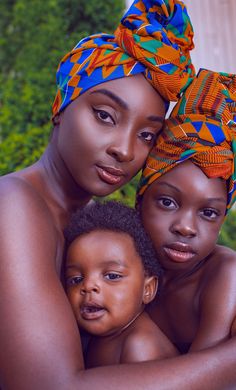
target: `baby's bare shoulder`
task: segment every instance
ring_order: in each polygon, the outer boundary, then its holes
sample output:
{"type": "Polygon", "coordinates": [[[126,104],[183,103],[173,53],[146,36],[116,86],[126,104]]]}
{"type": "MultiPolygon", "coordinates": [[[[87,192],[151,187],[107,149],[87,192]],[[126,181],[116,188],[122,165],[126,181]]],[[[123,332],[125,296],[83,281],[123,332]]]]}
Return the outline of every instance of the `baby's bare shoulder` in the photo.
{"type": "Polygon", "coordinates": [[[121,358],[121,362],[124,363],[159,359],[176,356],[178,354],[176,349],[170,341],[160,329],[150,318],[148,314],[144,312],[137,321],[132,327],[128,333],[124,343],[121,358]]]}

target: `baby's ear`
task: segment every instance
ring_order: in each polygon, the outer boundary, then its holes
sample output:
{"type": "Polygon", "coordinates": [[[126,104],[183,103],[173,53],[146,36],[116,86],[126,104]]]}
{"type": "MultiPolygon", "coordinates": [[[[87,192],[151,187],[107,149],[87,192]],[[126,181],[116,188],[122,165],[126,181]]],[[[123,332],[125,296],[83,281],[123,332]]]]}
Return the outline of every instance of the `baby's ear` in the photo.
{"type": "Polygon", "coordinates": [[[143,294],[143,302],[145,305],[149,303],[154,299],[157,292],[158,284],[158,280],[157,276],[146,276],[145,278],[143,294]]]}

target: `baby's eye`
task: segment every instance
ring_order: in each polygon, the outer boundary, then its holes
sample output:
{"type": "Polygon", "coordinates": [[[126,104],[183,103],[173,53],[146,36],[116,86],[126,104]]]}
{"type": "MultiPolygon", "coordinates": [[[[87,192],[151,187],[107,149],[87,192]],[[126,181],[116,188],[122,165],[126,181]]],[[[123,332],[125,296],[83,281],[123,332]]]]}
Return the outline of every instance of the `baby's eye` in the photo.
{"type": "Polygon", "coordinates": [[[108,281],[109,280],[117,280],[123,277],[122,276],[122,275],[112,272],[108,273],[105,275],[105,277],[108,281]]]}
{"type": "Polygon", "coordinates": [[[150,144],[154,143],[156,136],[156,134],[152,132],[147,131],[143,131],[140,135],[140,139],[141,137],[146,143],[150,144]]]}
{"type": "Polygon", "coordinates": [[[74,277],[70,277],[66,279],[66,282],[67,286],[72,286],[80,284],[82,282],[83,278],[82,276],[72,276],[74,277]]]}
{"type": "Polygon", "coordinates": [[[95,115],[99,120],[100,121],[104,122],[106,123],[115,124],[115,122],[113,118],[107,111],[93,108],[93,110],[95,114],[95,115]]]}

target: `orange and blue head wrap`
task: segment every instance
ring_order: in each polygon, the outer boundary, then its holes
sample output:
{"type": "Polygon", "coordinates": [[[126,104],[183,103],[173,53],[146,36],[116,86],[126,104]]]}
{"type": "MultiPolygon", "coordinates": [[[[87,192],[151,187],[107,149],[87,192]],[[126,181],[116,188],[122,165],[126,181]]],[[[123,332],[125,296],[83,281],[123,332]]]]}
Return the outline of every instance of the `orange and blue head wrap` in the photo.
{"type": "Polygon", "coordinates": [[[227,180],[228,188],[228,198],[227,211],[233,204],[236,199],[236,75],[231,74],[214,72],[202,69],[192,83],[186,90],[172,112],[156,142],[155,146],[150,153],[143,171],[138,190],[138,202],[145,191],[156,179],[175,167],[178,164],[188,159],[201,168],[204,173],[210,178],[218,177],[227,180]]]}
{"type": "Polygon", "coordinates": [[[90,88],[107,81],[137,74],[143,73],[146,78],[166,101],[177,101],[179,95],[191,81],[195,74],[189,52],[193,47],[193,32],[191,22],[184,5],[181,0],[135,0],[122,19],[120,24],[113,35],[103,34],[92,35],[79,42],[72,51],[65,55],[59,65],[57,72],[57,81],[58,89],[53,106],[53,117],[60,112],[75,99],[90,88]]]}

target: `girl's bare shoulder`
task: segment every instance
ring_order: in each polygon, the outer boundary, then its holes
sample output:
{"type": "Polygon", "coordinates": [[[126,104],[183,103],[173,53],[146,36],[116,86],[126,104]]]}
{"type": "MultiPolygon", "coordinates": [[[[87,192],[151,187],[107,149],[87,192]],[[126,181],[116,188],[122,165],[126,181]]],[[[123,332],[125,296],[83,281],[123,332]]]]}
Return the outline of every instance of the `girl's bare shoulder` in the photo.
{"type": "Polygon", "coordinates": [[[230,266],[232,263],[232,266],[236,266],[236,251],[228,247],[221,245],[216,245],[215,251],[213,255],[213,259],[212,260],[216,262],[219,266],[230,266]]]}
{"type": "Polygon", "coordinates": [[[208,282],[212,279],[215,280],[217,279],[222,280],[226,280],[226,279],[230,280],[236,278],[236,251],[228,247],[220,245],[216,245],[215,249],[209,260],[205,264],[205,271],[204,269],[205,278],[208,282]]]}

